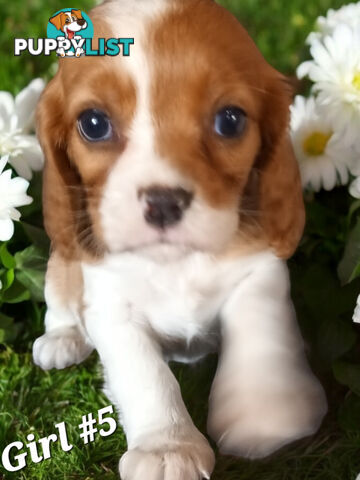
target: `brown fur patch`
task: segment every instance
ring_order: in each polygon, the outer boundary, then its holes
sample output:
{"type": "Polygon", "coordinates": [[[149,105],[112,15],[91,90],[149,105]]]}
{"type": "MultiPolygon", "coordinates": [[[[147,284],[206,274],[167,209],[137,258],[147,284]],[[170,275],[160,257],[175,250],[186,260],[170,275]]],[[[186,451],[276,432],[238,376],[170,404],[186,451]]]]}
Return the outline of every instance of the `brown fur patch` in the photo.
{"type": "MultiPolygon", "coordinates": [[[[60,61],[59,71],[43,93],[38,109],[38,134],[46,159],[44,174],[43,207],[46,228],[55,249],[59,250],[65,258],[76,258],[84,251],[96,256],[101,255],[104,250],[98,208],[103,185],[113,164],[125,148],[127,131],[134,113],[136,104],[135,88],[127,74],[107,58],[82,57],[84,58],[66,58],[60,61]],[[114,138],[111,142],[88,143],[80,136],[77,126],[77,119],[82,111],[92,108],[96,108],[106,112],[113,122],[114,138]]],[[[104,24],[99,24],[95,19],[94,26],[96,37],[107,37],[109,31],[104,24]]]]}
{"type": "Polygon", "coordinates": [[[292,254],[300,238],[304,222],[304,214],[301,188],[297,164],[287,137],[290,97],[290,90],[283,77],[268,65],[246,32],[232,15],[214,2],[206,0],[185,0],[180,8],[178,3],[171,13],[166,15],[161,22],[150,26],[148,47],[152,58],[152,105],[157,131],[157,147],[161,155],[194,180],[200,192],[212,206],[222,207],[233,204],[235,198],[239,199],[241,218],[240,226],[246,233],[236,237],[263,244],[265,238],[268,246],[274,248],[278,256],[286,258],[292,254]],[[247,129],[241,138],[233,140],[220,138],[213,130],[215,112],[226,105],[235,105],[244,109],[248,117],[247,129]],[[248,208],[249,198],[255,207],[252,213],[248,208]],[[258,181],[254,183],[252,174],[255,170],[258,181]],[[249,237],[249,232],[253,232],[253,238],[249,237]]]}
{"type": "Polygon", "coordinates": [[[72,262],[65,259],[56,251],[51,254],[48,264],[46,275],[46,282],[51,285],[51,288],[56,291],[56,300],[61,304],[74,306],[79,313],[82,309],[83,287],[83,278],[80,263],[76,261],[72,262]]]}

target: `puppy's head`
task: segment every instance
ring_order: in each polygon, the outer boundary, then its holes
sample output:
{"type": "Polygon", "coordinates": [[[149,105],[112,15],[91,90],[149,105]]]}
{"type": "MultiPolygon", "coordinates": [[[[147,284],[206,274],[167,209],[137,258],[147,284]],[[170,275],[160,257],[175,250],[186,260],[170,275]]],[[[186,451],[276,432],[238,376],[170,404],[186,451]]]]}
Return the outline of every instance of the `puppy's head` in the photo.
{"type": "Polygon", "coordinates": [[[87,27],[87,22],[83,18],[80,10],[74,9],[68,12],[62,12],[50,18],[49,21],[51,23],[59,30],[63,31],[70,39],[74,36],[73,32],[79,31],[87,27]]]}
{"type": "Polygon", "coordinates": [[[129,57],[85,57],[75,61],[60,61],[60,69],[43,94],[38,111],[38,133],[46,158],[44,185],[44,208],[46,227],[55,247],[68,256],[85,249],[97,254],[107,251],[141,250],[164,244],[181,249],[193,249],[216,253],[223,252],[245,237],[247,242],[261,241],[283,258],[292,255],[301,235],[304,221],[302,197],[297,166],[288,138],[290,91],[283,77],[267,64],[246,32],[231,14],[210,0],[157,0],[151,3],[146,0],[112,0],[91,11],[96,37],[134,37],[135,42],[129,57]]]}

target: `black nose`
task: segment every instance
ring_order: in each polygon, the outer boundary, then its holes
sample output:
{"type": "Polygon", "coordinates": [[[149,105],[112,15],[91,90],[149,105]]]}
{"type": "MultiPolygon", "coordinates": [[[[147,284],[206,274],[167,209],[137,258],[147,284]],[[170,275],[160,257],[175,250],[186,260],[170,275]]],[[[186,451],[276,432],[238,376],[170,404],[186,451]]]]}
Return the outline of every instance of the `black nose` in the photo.
{"type": "Polygon", "coordinates": [[[144,215],[146,222],[154,226],[162,228],[173,225],[179,222],[181,219],[185,210],[190,206],[193,195],[189,192],[181,188],[175,188],[175,189],[159,187],[154,187],[144,190],[142,190],[141,195],[144,199],[146,203],[144,215]]]}
{"type": "Polygon", "coordinates": [[[83,26],[85,24],[85,20],[81,18],[82,19],[78,19],[77,21],[78,25],[83,26]]]}

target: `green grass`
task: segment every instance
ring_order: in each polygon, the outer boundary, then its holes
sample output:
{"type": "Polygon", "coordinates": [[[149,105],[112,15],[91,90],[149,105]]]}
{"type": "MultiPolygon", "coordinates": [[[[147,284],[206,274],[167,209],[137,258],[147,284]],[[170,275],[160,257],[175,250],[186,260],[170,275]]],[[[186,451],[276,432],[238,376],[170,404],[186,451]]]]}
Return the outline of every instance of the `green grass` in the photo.
{"type": "MultiPolygon", "coordinates": [[[[251,462],[218,456],[213,480],[353,480],[360,471],[360,399],[355,393],[360,391],[358,378],[347,382],[337,374],[337,382],[334,376],[333,366],[340,357],[353,362],[359,361],[359,342],[351,325],[351,314],[360,285],[356,282],[344,288],[339,285],[336,274],[336,267],[343,250],[346,219],[349,203],[345,190],[338,189],[336,193],[319,195],[316,203],[309,206],[307,232],[299,252],[291,264],[294,298],[301,327],[308,341],[311,360],[326,387],[330,404],[330,412],[320,432],[315,436],[287,447],[266,461],[251,462]],[[355,384],[353,391],[339,383],[355,384]]],[[[33,431],[38,439],[53,433],[55,424],[65,420],[70,441],[75,447],[66,454],[55,444],[52,458],[36,465],[28,460],[28,466],[20,472],[10,474],[0,467],[0,478],[33,480],[116,479],[118,459],[127,447],[121,427],[109,438],[97,438],[95,442],[85,446],[80,439],[78,426],[83,414],[93,413],[110,403],[101,392],[102,382],[101,370],[95,353],[85,364],[62,371],[43,372],[32,364],[31,353],[32,342],[43,330],[41,317],[31,323],[25,314],[19,323],[21,331],[15,342],[8,344],[0,354],[0,451],[11,442],[20,440],[26,443],[26,436],[33,431]]],[[[342,2],[338,0],[319,0],[315,2],[280,0],[223,0],[222,2],[240,18],[269,62],[286,74],[293,75],[297,64],[308,55],[303,43],[319,14],[324,14],[329,7],[337,8],[342,2]]],[[[0,89],[16,93],[37,76],[50,78],[55,58],[25,56],[15,59],[12,49],[14,37],[43,36],[49,15],[66,5],[53,0],[30,0],[26,2],[0,0],[0,89]]],[[[205,432],[207,398],[217,360],[212,357],[193,367],[174,365],[174,371],[181,385],[184,398],[195,423],[205,432]]],[[[88,0],[81,0],[72,6],[87,10],[92,3],[88,0]]]]}
{"type": "MultiPolygon", "coordinates": [[[[2,400],[0,434],[1,446],[19,440],[26,444],[26,435],[33,432],[37,439],[55,432],[54,424],[66,421],[69,441],[75,446],[66,454],[58,446],[54,447],[52,458],[35,465],[30,460],[26,469],[13,474],[5,472],[4,479],[39,480],[116,479],[118,458],[126,449],[125,439],[120,427],[112,436],[105,438],[98,437],[95,442],[85,446],[80,438],[78,426],[83,414],[93,413],[110,403],[101,393],[102,377],[95,353],[85,364],[62,371],[44,372],[33,366],[30,353],[16,354],[9,350],[0,355],[0,393],[2,400]]],[[[353,480],[360,471],[360,432],[346,433],[339,431],[333,413],[317,436],[309,440],[305,440],[284,449],[267,461],[250,462],[219,456],[212,479],[217,480],[296,480],[353,480]]],[[[173,366],[181,384],[185,401],[196,423],[203,431],[206,418],[206,400],[216,359],[211,358],[193,367],[173,366]]]]}

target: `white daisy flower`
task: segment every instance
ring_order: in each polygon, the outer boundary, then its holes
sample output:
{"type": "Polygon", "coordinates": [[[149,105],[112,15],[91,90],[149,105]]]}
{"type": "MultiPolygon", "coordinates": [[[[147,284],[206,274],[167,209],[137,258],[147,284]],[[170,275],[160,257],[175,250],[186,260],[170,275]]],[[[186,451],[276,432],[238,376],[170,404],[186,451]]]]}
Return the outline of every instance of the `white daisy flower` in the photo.
{"type": "Polygon", "coordinates": [[[354,176],[360,176],[360,150],[358,153],[354,148],[353,151],[353,159],[349,167],[350,173],[354,176]]]}
{"type": "Polygon", "coordinates": [[[355,198],[360,199],[360,177],[357,177],[356,179],[352,181],[349,187],[349,194],[355,198]]]}
{"type": "Polygon", "coordinates": [[[318,191],[322,188],[329,190],[333,189],[336,184],[346,184],[348,181],[348,163],[354,154],[345,147],[338,134],[334,130],[331,122],[328,117],[319,114],[317,102],[314,97],[307,98],[297,95],[291,108],[291,136],[295,154],[299,163],[303,187],[318,191]]]}
{"type": "Polygon", "coordinates": [[[14,226],[13,221],[19,221],[21,214],[16,208],[22,206],[30,204],[32,202],[32,198],[26,194],[29,182],[20,177],[11,178],[12,173],[10,169],[3,171],[8,160],[8,155],[0,159],[0,241],[8,241],[12,236],[14,232],[14,226]]]}
{"type": "Polygon", "coordinates": [[[341,23],[348,25],[351,27],[357,28],[360,27],[360,2],[356,3],[352,3],[344,6],[337,10],[331,9],[327,11],[326,17],[322,16],[318,17],[316,24],[316,31],[311,33],[307,38],[306,43],[312,44],[314,40],[321,39],[327,35],[332,34],[337,25],[341,23]]]}
{"type": "Polygon", "coordinates": [[[359,134],[360,128],[360,29],[354,29],[342,23],[335,28],[333,34],[324,37],[323,42],[315,40],[310,48],[313,60],[302,63],[297,70],[298,77],[302,78],[307,75],[314,83],[313,89],[317,94],[318,103],[323,115],[331,120],[336,129],[343,137],[343,145],[353,145],[356,150],[360,150],[360,138],[359,134]]]}
{"type": "MultiPolygon", "coordinates": [[[[357,300],[357,304],[356,307],[354,311],[353,317],[353,321],[356,323],[360,323],[360,294],[357,300]]],[[[360,479],[360,475],[358,476],[356,480],[360,479]]]]}
{"type": "Polygon", "coordinates": [[[42,169],[43,163],[43,155],[40,146],[36,137],[33,133],[34,129],[34,118],[35,108],[40,95],[44,87],[44,83],[42,79],[35,79],[14,98],[9,92],[0,91],[0,156],[5,155],[9,155],[9,162],[19,175],[29,180],[32,178],[32,171],[37,171],[42,169]]]}

